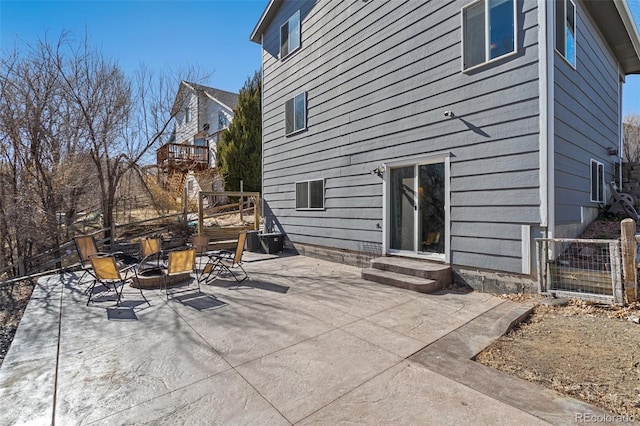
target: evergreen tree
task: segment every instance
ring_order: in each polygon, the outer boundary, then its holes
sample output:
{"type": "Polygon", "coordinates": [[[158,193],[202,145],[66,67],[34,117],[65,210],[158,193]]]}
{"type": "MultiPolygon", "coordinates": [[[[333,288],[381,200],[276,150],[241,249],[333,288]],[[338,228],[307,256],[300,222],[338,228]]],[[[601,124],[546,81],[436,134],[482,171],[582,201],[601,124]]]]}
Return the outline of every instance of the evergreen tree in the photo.
{"type": "Polygon", "coordinates": [[[262,119],[261,114],[261,74],[257,71],[252,78],[248,78],[239,94],[238,106],[234,113],[234,117],[229,127],[222,132],[217,145],[216,163],[218,170],[224,181],[225,190],[237,192],[240,188],[240,181],[243,180],[243,189],[246,191],[261,192],[262,119]]]}

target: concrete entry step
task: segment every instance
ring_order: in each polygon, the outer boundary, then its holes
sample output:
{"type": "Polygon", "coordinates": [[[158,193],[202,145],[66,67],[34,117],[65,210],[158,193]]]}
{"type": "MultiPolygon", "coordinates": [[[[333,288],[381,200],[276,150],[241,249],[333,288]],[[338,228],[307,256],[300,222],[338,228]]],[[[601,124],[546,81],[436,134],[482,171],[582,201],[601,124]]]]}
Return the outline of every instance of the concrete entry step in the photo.
{"type": "Polygon", "coordinates": [[[371,259],[371,268],[362,271],[362,278],[381,283],[414,290],[425,293],[431,293],[442,289],[453,283],[453,274],[450,265],[419,259],[390,256],[371,259]]]}
{"type": "Polygon", "coordinates": [[[382,270],[374,268],[366,268],[368,269],[363,269],[361,275],[363,279],[380,283],[381,284],[390,285],[402,288],[416,291],[424,293],[432,293],[443,288],[434,280],[402,274],[395,272],[382,270]]]}
{"type": "Polygon", "coordinates": [[[371,259],[371,266],[374,268],[423,278],[427,278],[437,280],[444,280],[449,285],[452,281],[452,271],[450,265],[426,260],[408,258],[393,256],[382,257],[371,259]]]}

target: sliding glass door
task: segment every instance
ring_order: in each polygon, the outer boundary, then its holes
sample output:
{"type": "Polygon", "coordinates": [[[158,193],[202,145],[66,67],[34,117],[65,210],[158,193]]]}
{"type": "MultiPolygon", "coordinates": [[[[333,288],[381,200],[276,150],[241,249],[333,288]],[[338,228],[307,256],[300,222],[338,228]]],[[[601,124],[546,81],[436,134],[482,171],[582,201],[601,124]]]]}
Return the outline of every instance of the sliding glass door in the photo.
{"type": "Polygon", "coordinates": [[[404,253],[445,255],[445,166],[444,162],[432,163],[390,168],[389,183],[389,246],[390,252],[404,253]]]}

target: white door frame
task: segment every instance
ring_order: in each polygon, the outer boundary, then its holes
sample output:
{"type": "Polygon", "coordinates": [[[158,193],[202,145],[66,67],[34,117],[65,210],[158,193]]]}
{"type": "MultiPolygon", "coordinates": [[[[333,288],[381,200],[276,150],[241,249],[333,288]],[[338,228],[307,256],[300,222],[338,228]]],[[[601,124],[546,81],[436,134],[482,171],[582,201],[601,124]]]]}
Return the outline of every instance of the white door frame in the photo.
{"type": "Polygon", "coordinates": [[[383,164],[385,172],[383,175],[383,215],[382,238],[382,251],[383,255],[398,255],[443,261],[450,264],[450,155],[449,151],[444,153],[438,153],[426,156],[413,156],[402,159],[385,162],[383,164]],[[412,166],[435,163],[444,163],[445,183],[445,200],[444,204],[445,216],[445,234],[444,238],[445,244],[444,254],[427,254],[416,252],[390,252],[390,172],[391,168],[412,166]]]}

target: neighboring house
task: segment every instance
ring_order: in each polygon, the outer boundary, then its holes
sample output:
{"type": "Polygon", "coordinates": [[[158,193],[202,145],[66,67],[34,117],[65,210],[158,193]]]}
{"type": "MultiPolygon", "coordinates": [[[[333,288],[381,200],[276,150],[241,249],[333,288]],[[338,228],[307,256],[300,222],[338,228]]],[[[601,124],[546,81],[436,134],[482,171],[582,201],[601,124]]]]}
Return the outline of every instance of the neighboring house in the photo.
{"type": "Polygon", "coordinates": [[[213,171],[216,165],[216,146],[220,133],[228,127],[233,118],[234,110],[238,104],[238,94],[225,91],[189,82],[181,81],[171,113],[175,116],[175,126],[171,142],[160,148],[157,153],[158,163],[164,177],[164,186],[180,191],[186,186],[190,198],[196,197],[199,191],[223,190],[223,183],[213,171]]]}
{"type": "Polygon", "coordinates": [[[622,137],[621,98],[625,74],[640,73],[640,39],[625,1],[536,0],[378,1],[270,1],[250,39],[262,45],[263,99],[263,193],[266,217],[302,252],[319,253],[354,264],[376,253],[430,259],[451,264],[459,278],[478,288],[488,276],[498,281],[506,272],[510,278],[520,276],[529,286],[535,270],[535,237],[574,237],[599,214],[599,206],[607,201],[606,183],[615,179],[614,164],[620,160],[622,137]]]}

